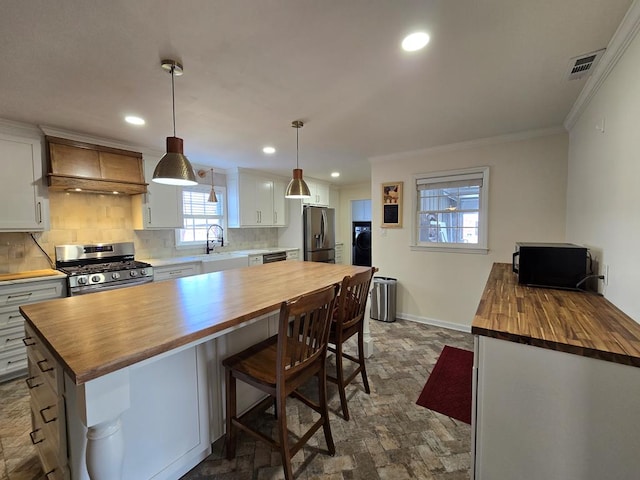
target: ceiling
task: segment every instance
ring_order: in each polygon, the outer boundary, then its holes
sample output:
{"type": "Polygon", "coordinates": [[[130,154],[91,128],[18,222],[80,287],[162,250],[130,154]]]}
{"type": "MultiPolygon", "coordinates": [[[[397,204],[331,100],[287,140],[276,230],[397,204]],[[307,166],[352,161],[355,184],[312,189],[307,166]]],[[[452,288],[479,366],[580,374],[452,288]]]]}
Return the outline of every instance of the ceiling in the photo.
{"type": "Polygon", "coordinates": [[[185,139],[185,153],[193,163],[221,168],[249,167],[289,176],[296,163],[296,132],[290,123],[301,118],[306,124],[299,132],[299,162],[306,175],[341,185],[369,181],[369,158],[499,135],[560,126],[587,80],[566,80],[570,58],[606,47],[632,0],[180,0],[11,0],[3,1],[0,23],[3,68],[0,77],[0,118],[46,126],[119,141],[124,144],[163,150],[166,137],[172,135],[171,76],[159,67],[162,58],[173,58],[184,64],[184,75],[175,79],[176,135],[185,139]],[[399,48],[403,36],[419,28],[428,32],[432,40],[421,52],[407,53],[399,48]],[[125,114],[141,115],[148,123],[136,128],[122,121],[125,114]],[[274,145],[278,152],[270,157],[260,151],[264,145],[274,145]],[[330,171],[341,171],[340,179],[330,179],[330,171]]]}

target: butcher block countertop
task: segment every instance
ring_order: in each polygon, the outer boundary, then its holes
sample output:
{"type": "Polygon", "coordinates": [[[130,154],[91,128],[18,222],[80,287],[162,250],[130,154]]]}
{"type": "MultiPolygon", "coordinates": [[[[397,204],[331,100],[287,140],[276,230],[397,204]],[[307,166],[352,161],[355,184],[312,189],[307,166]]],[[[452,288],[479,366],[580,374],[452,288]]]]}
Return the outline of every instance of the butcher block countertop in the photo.
{"type": "Polygon", "coordinates": [[[12,273],[0,273],[0,283],[5,284],[22,283],[20,282],[29,281],[46,280],[58,277],[66,277],[66,275],[59,271],[51,269],[44,269],[42,270],[37,270],[12,273]]]}
{"type": "Polygon", "coordinates": [[[510,264],[497,263],[493,266],[472,324],[472,333],[495,338],[633,366],[640,367],[640,325],[625,314],[603,297],[593,293],[523,286],[518,284],[516,275],[512,272],[510,264]]]}
{"type": "Polygon", "coordinates": [[[364,271],[367,267],[295,261],[297,262],[276,262],[258,266],[241,268],[65,298],[21,306],[20,310],[26,321],[42,338],[74,382],[78,385],[160,354],[205,338],[259,316],[278,310],[282,302],[323,287],[341,282],[344,276],[364,271]]]}

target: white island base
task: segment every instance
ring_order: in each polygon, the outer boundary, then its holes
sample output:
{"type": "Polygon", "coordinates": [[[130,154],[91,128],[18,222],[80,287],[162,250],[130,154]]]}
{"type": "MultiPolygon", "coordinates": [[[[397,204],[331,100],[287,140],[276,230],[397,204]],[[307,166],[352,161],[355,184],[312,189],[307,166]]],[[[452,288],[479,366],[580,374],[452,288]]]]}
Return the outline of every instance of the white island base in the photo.
{"type": "Polygon", "coordinates": [[[200,345],[132,366],[78,386],[65,376],[65,389],[68,429],[69,466],[72,480],[104,480],[175,479],[187,472],[211,453],[205,347],[200,345]]]}

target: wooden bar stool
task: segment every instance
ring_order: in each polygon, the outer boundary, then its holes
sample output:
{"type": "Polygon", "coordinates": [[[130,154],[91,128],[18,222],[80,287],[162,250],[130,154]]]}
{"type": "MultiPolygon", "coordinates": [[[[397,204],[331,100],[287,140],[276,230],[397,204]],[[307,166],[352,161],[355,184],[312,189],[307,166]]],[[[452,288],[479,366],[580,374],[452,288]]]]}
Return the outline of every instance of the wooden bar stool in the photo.
{"type": "Polygon", "coordinates": [[[334,456],[335,450],[329,423],[326,390],[326,355],[331,318],[335,303],[337,287],[331,286],[303,296],[295,300],[281,303],[278,335],[250,347],[239,353],[225,359],[222,363],[225,368],[226,390],[226,437],[227,459],[235,458],[236,440],[236,430],[239,428],[280,451],[286,480],[294,479],[290,460],[322,425],[329,453],[334,456]],[[274,439],[254,429],[246,423],[245,415],[237,418],[236,401],[236,378],[263,391],[275,399],[275,410],[278,426],[278,439],[274,439]],[[320,414],[320,418],[293,445],[289,444],[286,409],[286,399],[290,394],[320,414]],[[314,402],[296,390],[314,376],[318,379],[319,403],[314,402]]]}
{"type": "Polygon", "coordinates": [[[350,418],[348,409],[345,389],[347,385],[353,381],[357,375],[361,374],[366,394],[371,393],[367,378],[363,346],[364,313],[369,292],[370,283],[376,268],[372,268],[367,271],[343,279],[330,331],[328,350],[336,355],[336,376],[327,375],[327,380],[337,384],[340,397],[343,416],[346,421],[350,418]],[[344,342],[357,333],[357,357],[344,352],[344,342]],[[345,378],[343,359],[347,359],[357,364],[357,368],[345,378]]]}

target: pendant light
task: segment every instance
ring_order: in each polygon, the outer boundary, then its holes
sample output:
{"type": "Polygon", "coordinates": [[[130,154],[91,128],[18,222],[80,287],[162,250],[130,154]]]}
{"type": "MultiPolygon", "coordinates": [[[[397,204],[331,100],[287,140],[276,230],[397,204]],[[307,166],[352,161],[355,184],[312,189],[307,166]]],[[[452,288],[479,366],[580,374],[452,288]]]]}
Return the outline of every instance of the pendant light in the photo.
{"type": "Polygon", "coordinates": [[[298,162],[299,146],[299,140],[298,135],[299,129],[303,127],[303,121],[292,121],[292,127],[296,129],[296,167],[293,171],[292,179],[288,185],[286,190],[285,197],[294,199],[299,198],[308,198],[312,196],[309,189],[303,178],[303,170],[299,168],[298,162]]]}
{"type": "Polygon", "coordinates": [[[172,96],[173,118],[173,137],[166,137],[166,154],[161,158],[154,171],[152,180],[158,183],[172,185],[183,186],[196,185],[197,183],[194,171],[188,159],[183,153],[183,139],[176,137],[175,124],[175,105],[174,76],[181,76],[183,73],[183,66],[174,60],[162,60],[161,67],[165,70],[171,73],[172,96]]]}
{"type": "Polygon", "coordinates": [[[208,198],[208,202],[215,203],[219,202],[218,201],[214,188],[214,171],[212,167],[211,170],[211,190],[210,194],[208,198]]]}

